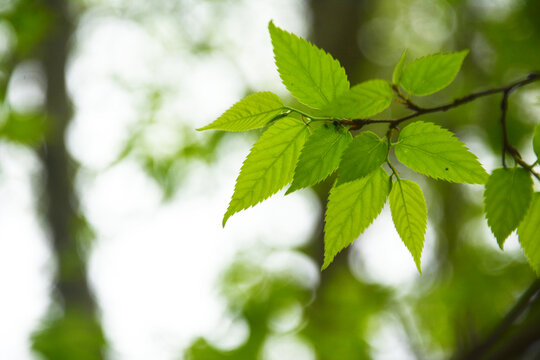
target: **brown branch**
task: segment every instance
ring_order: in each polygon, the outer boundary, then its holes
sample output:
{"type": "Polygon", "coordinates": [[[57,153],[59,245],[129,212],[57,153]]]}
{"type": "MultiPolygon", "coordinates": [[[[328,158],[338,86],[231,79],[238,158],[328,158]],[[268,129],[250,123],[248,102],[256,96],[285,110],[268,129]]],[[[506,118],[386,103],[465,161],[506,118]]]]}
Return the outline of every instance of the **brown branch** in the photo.
{"type": "Polygon", "coordinates": [[[536,295],[530,304],[526,314],[518,326],[515,326],[511,334],[503,339],[503,344],[495,348],[484,360],[499,360],[533,358],[532,356],[539,354],[537,348],[540,343],[540,320],[538,311],[540,306],[540,297],[536,295]]]}
{"type": "Polygon", "coordinates": [[[520,297],[516,303],[486,338],[466,353],[456,357],[453,359],[460,360],[466,360],[481,359],[486,353],[490,349],[497,343],[519,317],[522,314],[526,311],[529,306],[531,301],[540,291],[540,279],[536,279],[520,297]]]}
{"type": "Polygon", "coordinates": [[[439,112],[444,112],[473,101],[479,98],[498,93],[509,93],[518,88],[539,80],[540,80],[540,72],[532,72],[525,78],[505,86],[486,90],[470,94],[464,97],[457,99],[450,103],[431,108],[421,108],[411,103],[416,110],[413,113],[397,119],[363,119],[341,120],[341,123],[345,125],[354,125],[355,129],[369,124],[380,123],[389,123],[396,126],[400,123],[422,115],[439,112]]]}

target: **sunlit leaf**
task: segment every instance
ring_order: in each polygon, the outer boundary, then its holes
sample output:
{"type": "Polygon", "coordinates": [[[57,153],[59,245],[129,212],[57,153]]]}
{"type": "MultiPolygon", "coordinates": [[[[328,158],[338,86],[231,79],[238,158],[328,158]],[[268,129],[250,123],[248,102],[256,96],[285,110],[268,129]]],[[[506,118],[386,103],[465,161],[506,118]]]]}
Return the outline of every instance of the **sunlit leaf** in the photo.
{"type": "Polygon", "coordinates": [[[369,131],[365,131],[356,136],[353,141],[344,152],[339,167],[337,185],[358,179],[367,175],[376,169],[385,162],[388,149],[387,142],[380,138],[374,133],[369,131]]]}
{"type": "Polygon", "coordinates": [[[487,179],[488,175],[474,154],[468,151],[465,145],[454,136],[452,132],[432,123],[417,121],[407,126],[400,132],[399,140],[395,146],[395,153],[399,161],[415,171],[436,179],[442,179],[448,181],[475,184],[483,184],[487,179]]]}
{"type": "Polygon", "coordinates": [[[284,111],[283,105],[278,96],[270,92],[260,92],[248,96],[235,104],[216,120],[210,124],[197,130],[207,130],[212,129],[230,131],[244,131],[264,127],[269,121],[273,119],[284,111]]]}
{"type": "Polygon", "coordinates": [[[317,129],[308,139],[302,151],[296,167],[293,181],[290,187],[287,191],[287,194],[299,189],[313,185],[325,179],[336,170],[339,165],[343,151],[349,145],[352,140],[352,136],[348,130],[341,126],[337,127],[332,124],[317,129]]]}
{"type": "Polygon", "coordinates": [[[270,20],[269,29],[277,68],[284,85],[297,100],[313,108],[320,109],[326,106],[349,89],[349,83],[345,71],[338,62],[329,54],[303,39],[277,27],[270,20]]]}
{"type": "Polygon", "coordinates": [[[272,125],[267,130],[255,144],[244,162],[236,182],[235,190],[223,221],[223,227],[230,216],[239,211],[250,207],[264,200],[278,191],[292,180],[296,164],[308,132],[308,127],[301,121],[290,117],[286,117],[277,121],[272,125]]]}
{"type": "Polygon", "coordinates": [[[516,229],[521,221],[524,217],[531,201],[533,190],[533,183],[529,172],[521,168],[513,168],[509,169],[501,168],[493,171],[485,186],[484,199],[487,221],[501,248],[503,247],[504,242],[511,232],[516,229]]]}
{"type": "Polygon", "coordinates": [[[382,210],[389,192],[389,181],[387,173],[380,167],[367,176],[363,178],[333,188],[330,193],[328,203],[325,220],[325,250],[324,263],[322,269],[328,267],[338,253],[352,242],[369,226],[382,210]]]}
{"type": "Polygon", "coordinates": [[[409,180],[403,179],[394,182],[389,196],[389,200],[393,222],[399,235],[413,257],[419,272],[421,272],[421,266],[420,261],[423,248],[427,223],[427,210],[426,203],[421,188],[415,183],[409,180]]]}

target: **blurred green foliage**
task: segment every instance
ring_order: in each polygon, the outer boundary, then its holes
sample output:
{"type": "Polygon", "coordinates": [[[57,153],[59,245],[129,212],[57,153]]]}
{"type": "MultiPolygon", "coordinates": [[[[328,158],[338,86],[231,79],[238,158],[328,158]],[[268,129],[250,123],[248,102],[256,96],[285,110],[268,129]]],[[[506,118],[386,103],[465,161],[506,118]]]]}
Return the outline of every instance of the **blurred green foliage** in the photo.
{"type": "Polygon", "coordinates": [[[92,315],[87,313],[86,309],[69,309],[58,317],[46,320],[42,326],[33,336],[33,349],[43,355],[45,359],[64,360],[71,360],[75,359],[84,360],[90,360],[101,359],[105,355],[98,349],[102,349],[105,344],[105,339],[99,324],[92,315]]]}
{"type": "Polygon", "coordinates": [[[10,141],[24,145],[33,146],[37,145],[45,134],[47,123],[44,115],[40,113],[19,113],[14,111],[10,111],[8,116],[0,126],[0,136],[10,141]]]}

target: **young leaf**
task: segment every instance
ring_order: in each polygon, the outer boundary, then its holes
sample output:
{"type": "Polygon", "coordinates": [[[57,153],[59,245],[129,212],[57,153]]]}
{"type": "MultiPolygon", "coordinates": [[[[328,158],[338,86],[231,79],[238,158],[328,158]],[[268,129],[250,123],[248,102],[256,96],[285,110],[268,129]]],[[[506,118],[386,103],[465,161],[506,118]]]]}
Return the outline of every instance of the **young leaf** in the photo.
{"type": "Polygon", "coordinates": [[[465,145],[455,137],[451,132],[432,123],[417,121],[405,127],[400,133],[399,140],[394,147],[398,160],[413,170],[436,179],[441,179],[452,182],[459,182],[473,184],[485,184],[488,175],[477,159],[475,155],[468,151],[465,145]]]}
{"type": "Polygon", "coordinates": [[[533,139],[533,149],[537,157],[538,161],[540,161],[540,124],[539,124],[537,125],[536,126],[535,131],[533,139]]]}
{"type": "Polygon", "coordinates": [[[405,49],[402,53],[402,54],[399,60],[394,69],[392,79],[392,83],[396,85],[398,85],[400,81],[402,75],[407,53],[407,49],[405,49]]]}
{"type": "Polygon", "coordinates": [[[284,111],[284,107],[278,96],[270,92],[260,92],[248,96],[235,104],[216,120],[207,126],[197,129],[198,131],[212,129],[237,132],[250,130],[263,127],[271,120],[282,113],[284,111]]]}
{"type": "Polygon", "coordinates": [[[388,149],[386,142],[370,131],[365,131],[356,136],[353,141],[344,152],[339,166],[337,183],[336,186],[358,179],[367,175],[376,169],[385,162],[388,149]]]}
{"type": "Polygon", "coordinates": [[[430,55],[417,59],[409,64],[403,71],[400,81],[400,85],[408,92],[413,95],[422,96],[428,95],[436,92],[446,87],[454,80],[460,69],[463,61],[469,50],[462,50],[464,51],[449,53],[442,53],[430,55]]]}
{"type": "Polygon", "coordinates": [[[349,89],[349,84],[346,73],[337,60],[323,50],[318,48],[307,41],[277,27],[270,20],[269,29],[277,68],[284,85],[297,100],[304,104],[316,109],[322,109],[339,96],[349,89]]]}
{"type": "Polygon", "coordinates": [[[521,221],[524,217],[529,206],[533,192],[533,183],[529,172],[521,168],[513,168],[509,169],[501,168],[493,171],[487,182],[485,187],[484,198],[485,208],[487,220],[492,232],[495,236],[500,247],[502,250],[504,242],[511,232],[516,229],[521,221]]]}
{"type": "Polygon", "coordinates": [[[367,176],[332,189],[329,196],[328,205],[325,220],[325,252],[323,270],[332,262],[336,254],[353,242],[373,221],[381,211],[386,201],[389,190],[389,182],[387,173],[380,167],[367,176]]]}
{"type": "Polygon", "coordinates": [[[230,216],[239,211],[251,207],[264,200],[278,191],[291,181],[298,158],[308,132],[308,128],[302,121],[289,117],[285,117],[272,124],[255,144],[244,162],[239,175],[236,181],[235,190],[223,221],[223,227],[230,216]]]}
{"type": "Polygon", "coordinates": [[[290,187],[287,191],[288,194],[301,188],[307,187],[322,181],[336,170],[339,165],[342,153],[352,140],[352,136],[348,130],[341,126],[338,128],[331,124],[317,129],[308,139],[302,151],[296,167],[293,181],[290,187]]]}
{"type": "Polygon", "coordinates": [[[387,81],[376,79],[361,83],[352,87],[351,89],[335,99],[335,100],[322,111],[326,114],[333,117],[347,119],[360,118],[364,118],[376,115],[390,106],[394,94],[390,85],[387,81]]]}
{"type": "Polygon", "coordinates": [[[538,276],[540,276],[540,243],[539,239],[540,229],[540,193],[536,192],[533,196],[530,206],[525,217],[518,228],[518,233],[519,241],[530,264],[538,276]]]}
{"type": "Polygon", "coordinates": [[[420,261],[423,248],[427,223],[427,210],[426,203],[421,188],[414,182],[405,179],[401,179],[393,183],[392,189],[389,196],[389,200],[393,222],[398,233],[413,257],[419,272],[421,273],[421,266],[420,261]]]}

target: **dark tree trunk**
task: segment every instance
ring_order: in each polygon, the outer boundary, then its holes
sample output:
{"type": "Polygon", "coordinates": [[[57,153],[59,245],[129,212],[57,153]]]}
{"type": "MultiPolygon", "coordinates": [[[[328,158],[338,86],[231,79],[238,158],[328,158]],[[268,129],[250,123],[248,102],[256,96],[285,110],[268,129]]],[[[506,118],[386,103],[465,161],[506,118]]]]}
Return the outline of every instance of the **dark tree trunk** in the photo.
{"type": "Polygon", "coordinates": [[[81,231],[85,225],[84,218],[79,212],[77,195],[72,184],[77,165],[68,152],[65,143],[66,130],[72,116],[72,109],[66,87],[66,64],[70,51],[70,39],[74,29],[73,19],[68,9],[68,0],[46,0],[46,6],[52,17],[52,25],[37,51],[42,63],[47,82],[45,111],[48,125],[48,131],[44,144],[37,150],[42,163],[43,175],[43,212],[54,252],[58,263],[55,284],[55,300],[59,301],[64,312],[62,316],[49,319],[44,328],[34,336],[34,348],[48,359],[102,358],[104,341],[100,325],[95,316],[95,304],[88,285],[86,269],[85,255],[81,246],[81,231]],[[86,355],[79,357],[77,351],[77,345],[86,355]]]}

